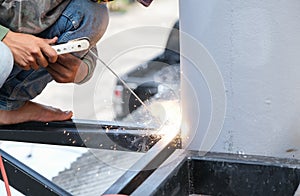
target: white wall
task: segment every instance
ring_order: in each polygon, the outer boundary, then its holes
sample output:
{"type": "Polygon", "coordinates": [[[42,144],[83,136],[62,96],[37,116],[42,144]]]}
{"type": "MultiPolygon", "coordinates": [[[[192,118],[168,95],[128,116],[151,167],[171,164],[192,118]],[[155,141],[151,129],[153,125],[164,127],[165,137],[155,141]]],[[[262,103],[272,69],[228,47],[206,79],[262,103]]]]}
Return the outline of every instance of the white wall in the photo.
{"type": "Polygon", "coordinates": [[[300,10],[300,0],[281,1],[265,0],[254,0],[250,1],[234,0],[180,0],[180,18],[182,34],[181,40],[182,60],[182,88],[183,132],[186,137],[185,147],[195,150],[210,150],[223,152],[253,154],[283,157],[300,158],[300,10]]]}

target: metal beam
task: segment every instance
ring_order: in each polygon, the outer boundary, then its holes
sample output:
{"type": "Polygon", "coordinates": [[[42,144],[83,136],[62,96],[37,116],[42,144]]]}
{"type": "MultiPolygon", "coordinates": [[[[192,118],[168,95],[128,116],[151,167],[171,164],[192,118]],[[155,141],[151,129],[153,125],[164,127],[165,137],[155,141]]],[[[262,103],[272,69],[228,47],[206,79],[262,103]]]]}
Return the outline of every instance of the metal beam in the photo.
{"type": "Polygon", "coordinates": [[[31,122],[13,125],[8,125],[0,126],[0,140],[23,142],[58,145],[104,149],[145,152],[149,150],[156,142],[160,140],[161,136],[157,135],[153,129],[147,129],[143,127],[133,126],[126,124],[120,124],[112,122],[88,121],[76,120],[78,121],[49,122],[51,123],[31,122]]]}
{"type": "Polygon", "coordinates": [[[188,167],[185,167],[182,165],[187,164],[187,154],[185,150],[178,149],[157,169],[153,173],[149,178],[148,178],[138,187],[134,191],[130,196],[139,196],[145,193],[148,195],[159,195],[161,187],[169,180],[171,182],[170,178],[176,178],[171,180],[176,182],[168,184],[168,188],[169,192],[164,195],[189,195],[189,172],[188,167]],[[180,183],[184,181],[186,183],[180,183]],[[173,174],[176,173],[176,175],[173,174]]]}
{"type": "MultiPolygon", "coordinates": [[[[14,187],[17,190],[25,195],[36,195],[59,196],[71,196],[71,194],[61,188],[49,180],[39,174],[19,161],[0,149],[0,153],[3,159],[4,165],[8,178],[10,186],[14,187]]],[[[2,175],[0,175],[0,176],[2,180],[2,175]]]]}
{"type": "Polygon", "coordinates": [[[169,133],[164,135],[155,145],[130,168],[110,187],[106,190],[104,194],[120,194],[131,195],[135,189],[137,189],[156,169],[177,149],[181,148],[181,139],[178,134],[179,130],[168,130],[169,133]]]}

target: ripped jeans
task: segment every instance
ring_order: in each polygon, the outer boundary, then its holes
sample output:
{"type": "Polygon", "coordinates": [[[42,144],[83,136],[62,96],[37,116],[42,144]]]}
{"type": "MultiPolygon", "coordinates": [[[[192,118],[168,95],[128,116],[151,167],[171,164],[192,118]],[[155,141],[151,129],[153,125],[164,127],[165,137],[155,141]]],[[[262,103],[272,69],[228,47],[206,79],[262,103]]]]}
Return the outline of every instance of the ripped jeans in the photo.
{"type": "MultiPolygon", "coordinates": [[[[47,38],[52,38],[56,36],[58,37],[58,43],[62,43],[82,37],[87,37],[90,42],[90,46],[94,49],[96,48],[96,44],[103,35],[108,25],[108,12],[105,4],[98,4],[92,1],[72,0],[66,8],[58,20],[50,27],[38,35],[38,37],[47,38]]],[[[14,65],[12,70],[1,88],[1,80],[0,81],[0,110],[14,110],[20,108],[25,102],[34,98],[41,93],[48,83],[54,80],[44,67],[37,70],[29,70],[27,71],[22,69],[18,66],[14,65]]],[[[1,78],[2,80],[2,71],[0,67],[1,78]]],[[[92,63],[96,64],[96,60],[92,63]]],[[[2,65],[2,58],[0,62],[2,65]]]]}

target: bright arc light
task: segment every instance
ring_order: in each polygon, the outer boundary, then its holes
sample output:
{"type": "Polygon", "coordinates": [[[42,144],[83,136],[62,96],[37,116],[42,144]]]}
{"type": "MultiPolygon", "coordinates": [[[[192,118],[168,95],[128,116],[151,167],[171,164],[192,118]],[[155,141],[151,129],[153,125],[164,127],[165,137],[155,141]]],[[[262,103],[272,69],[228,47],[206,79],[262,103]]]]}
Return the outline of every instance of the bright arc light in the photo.
{"type": "Polygon", "coordinates": [[[169,101],[159,101],[152,104],[150,106],[151,113],[163,123],[159,129],[158,135],[159,134],[163,136],[163,137],[172,138],[179,134],[180,130],[182,115],[179,100],[173,100],[169,101]]]}

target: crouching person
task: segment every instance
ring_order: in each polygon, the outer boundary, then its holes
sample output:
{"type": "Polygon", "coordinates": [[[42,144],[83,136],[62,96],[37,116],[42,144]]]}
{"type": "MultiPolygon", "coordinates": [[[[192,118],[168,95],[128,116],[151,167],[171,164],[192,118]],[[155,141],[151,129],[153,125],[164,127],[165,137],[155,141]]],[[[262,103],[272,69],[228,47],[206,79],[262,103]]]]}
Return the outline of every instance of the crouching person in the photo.
{"type": "Polygon", "coordinates": [[[31,100],[41,93],[48,83],[54,80],[59,83],[75,83],[80,84],[89,80],[93,73],[96,63],[96,58],[88,51],[91,50],[97,54],[96,44],[104,34],[108,24],[108,11],[105,3],[99,3],[92,0],[49,0],[45,1],[35,0],[22,1],[0,0],[0,68],[0,124],[13,124],[30,121],[39,121],[43,122],[68,120],[73,116],[72,111],[65,111],[36,103],[31,100]],[[90,44],[89,50],[70,54],[57,55],[56,51],[50,46],[54,44],[64,43],[79,38],[84,38],[89,40],[90,44]]]}

